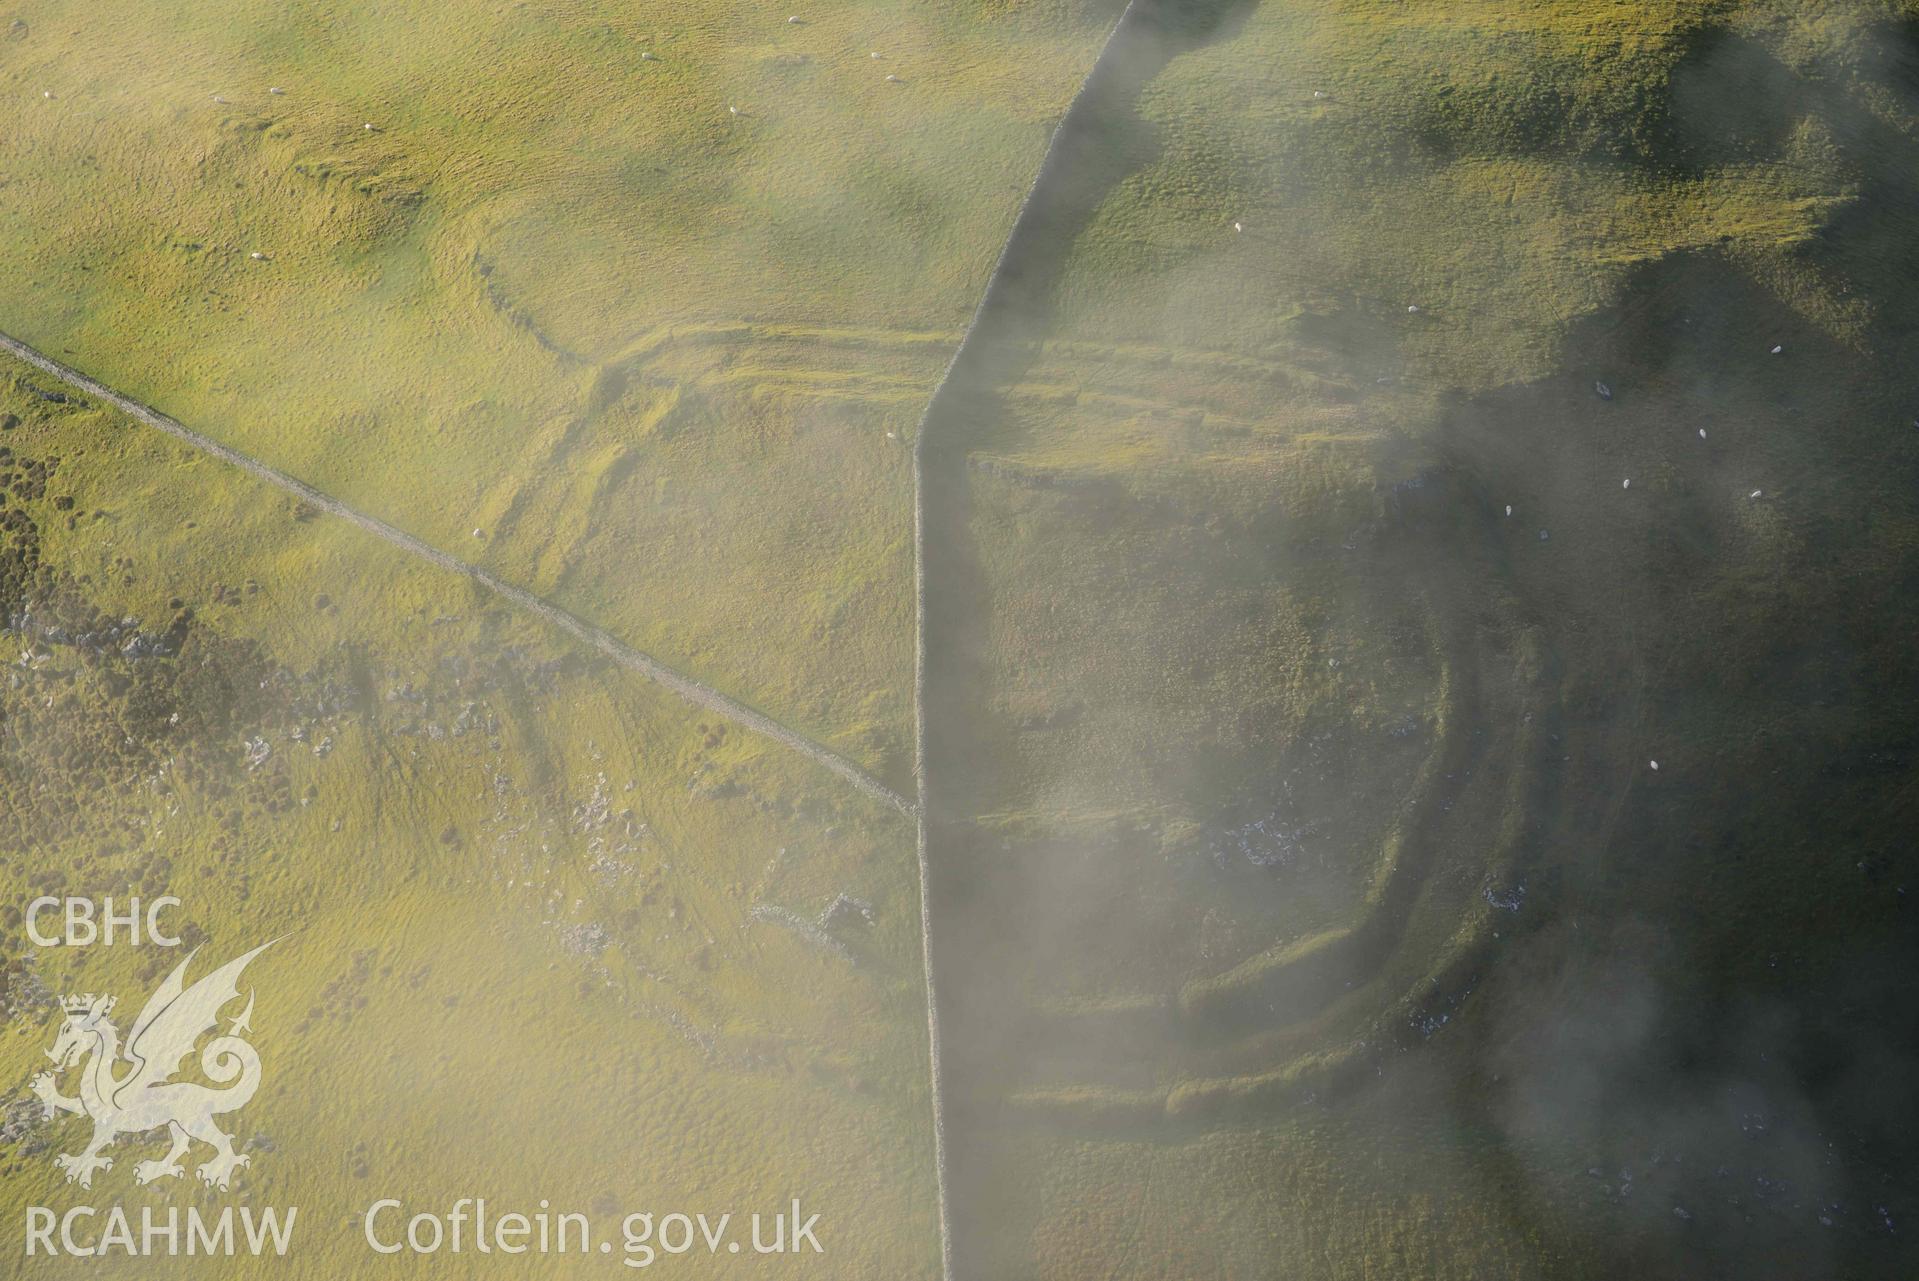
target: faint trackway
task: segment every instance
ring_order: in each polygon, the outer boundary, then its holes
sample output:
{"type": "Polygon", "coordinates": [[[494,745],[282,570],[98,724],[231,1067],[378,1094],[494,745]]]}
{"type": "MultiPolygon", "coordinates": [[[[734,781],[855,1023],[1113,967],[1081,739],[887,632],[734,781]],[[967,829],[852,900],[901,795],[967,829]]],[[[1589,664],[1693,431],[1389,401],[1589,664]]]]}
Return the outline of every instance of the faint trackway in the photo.
{"type": "Polygon", "coordinates": [[[463,561],[375,517],[359,511],[301,481],[210,438],[1,332],[0,348],[53,377],[194,448],[218,458],[443,569],[466,576],[494,594],[541,617],[629,669],[666,688],[687,701],[733,721],[825,767],[864,792],[913,817],[917,807],[850,760],[734,698],[686,676],[562,608],[479,567],[463,561]]]}

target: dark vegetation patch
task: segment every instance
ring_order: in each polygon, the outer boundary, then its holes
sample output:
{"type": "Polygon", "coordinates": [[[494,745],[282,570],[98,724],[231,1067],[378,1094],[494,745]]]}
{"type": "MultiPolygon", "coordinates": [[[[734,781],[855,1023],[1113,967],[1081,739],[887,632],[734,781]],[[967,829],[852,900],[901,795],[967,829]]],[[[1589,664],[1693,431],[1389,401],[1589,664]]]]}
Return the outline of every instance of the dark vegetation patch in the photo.
{"type": "MultiPolygon", "coordinates": [[[[52,495],[65,463],[47,432],[21,430],[0,443],[0,639],[9,649],[0,671],[0,860],[12,863],[36,893],[104,896],[180,892],[178,849],[154,842],[153,813],[185,806],[206,821],[185,873],[215,877],[242,901],[277,817],[313,802],[321,792],[313,783],[296,790],[295,752],[323,763],[347,728],[355,725],[380,741],[484,735],[497,749],[502,727],[493,707],[536,707],[577,659],[538,660],[511,646],[490,647],[480,656],[451,655],[407,673],[364,647],[344,645],[307,672],[290,670],[255,640],[226,633],[199,615],[248,605],[259,583],[206,585],[201,610],[177,595],[159,624],[107,613],[98,606],[88,579],[46,559],[43,522],[66,518],[71,502],[52,495]]],[[[133,560],[121,556],[111,564],[123,586],[136,583],[133,560]]],[[[16,913],[0,922],[0,941],[21,928],[16,913]]],[[[545,756],[530,743],[526,762],[538,776],[545,756]]]]}

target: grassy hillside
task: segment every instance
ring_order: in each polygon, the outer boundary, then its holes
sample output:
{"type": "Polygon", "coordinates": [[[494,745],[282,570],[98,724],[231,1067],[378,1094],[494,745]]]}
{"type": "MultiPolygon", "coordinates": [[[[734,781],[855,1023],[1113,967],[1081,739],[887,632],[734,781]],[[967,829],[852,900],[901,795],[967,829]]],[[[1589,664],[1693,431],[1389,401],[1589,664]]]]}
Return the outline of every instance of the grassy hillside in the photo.
{"type": "Polygon", "coordinates": [[[340,5],[148,4],[114,9],[31,0],[0,44],[0,92],[11,124],[0,203],[0,327],[214,436],[601,622],[634,644],[855,753],[899,782],[908,771],[910,521],[903,442],[974,301],[1056,114],[1083,73],[1113,6],[836,6],[804,16],[767,5],[340,5]]]}
{"type": "MultiPolygon", "coordinates": [[[[60,994],[116,992],[122,1032],[180,952],[157,948],[41,949],[27,945],[21,911],[37,894],[182,898],[170,924],[201,950],[190,978],[272,937],[286,937],[247,971],[266,1083],[234,1127],[255,1161],[236,1186],[249,1203],[302,1207],[288,1275],[333,1277],[365,1265],[357,1214],[381,1195],[443,1207],[464,1194],[589,1211],[607,1235],[634,1209],[770,1212],[797,1192],[818,1210],[835,1266],[908,1277],[937,1269],[916,882],[910,826],[891,808],[578,649],[475,588],[103,409],[43,400],[44,377],[9,363],[0,372],[0,603],[12,643],[0,686],[0,888],[9,1028],[0,1056],[7,1106],[3,1216],[17,1224],[28,1204],[222,1205],[229,1199],[197,1188],[134,1187],[132,1167],[158,1141],[122,1140],[89,1195],[64,1186],[51,1158],[85,1143],[84,1120],[44,1121],[25,1088],[54,1039],[60,994]],[[825,917],[841,894],[872,909],[825,917]]],[[[556,1256],[528,1274],[569,1275],[606,1264],[556,1256]]],[[[208,1275],[206,1260],[148,1261],[162,1275],[208,1275]]],[[[82,1275],[98,1261],[67,1258],[22,1275],[82,1275]]],[[[412,1261],[419,1275],[463,1275],[464,1258],[412,1261]]]]}
{"type": "Polygon", "coordinates": [[[1912,960],[1900,919],[1914,763],[1909,720],[1916,520],[1912,174],[1919,151],[1919,31],[1910,12],[1875,5],[1330,4],[1163,6],[1142,22],[1016,254],[1022,268],[927,431],[937,921],[954,1105],[958,1239],[972,1275],[1499,1276],[1898,1275],[1911,1113],[1857,1074],[1910,1073],[1919,1047],[1891,1025],[1889,975],[1912,960]]]}
{"type": "MultiPolygon", "coordinates": [[[[1168,0],[1139,6],[1042,171],[1049,136],[1121,6],[1111,1],[830,6],[554,4],[22,4],[0,18],[0,328],[237,448],[568,609],[911,790],[915,453],[925,516],[927,835],[959,1277],[1876,1278],[1913,1272],[1912,935],[1919,461],[1919,8],[1910,0],[1168,0]],[[1035,172],[1044,176],[953,379],[929,405],[1035,172]]],[[[383,1194],[439,1206],[462,1194],[590,1209],[772,1210],[797,1194],[824,1214],[822,1276],[937,1276],[940,1262],[913,823],[808,761],[678,700],[454,574],[5,362],[0,379],[0,939],[8,1036],[0,1039],[0,1219],[72,1197],[50,1160],[83,1138],[28,1098],[64,992],[151,990],[176,958],[159,950],[44,951],[25,945],[18,908],[36,894],[175,895],[209,961],[286,933],[250,974],[269,1086],[245,1114],[247,1200],[304,1207],[294,1276],[351,1273],[365,1257],[351,1213],[383,1194]]],[[[136,1205],[211,1194],[135,1190],[130,1148],[92,1196],[136,1205]]],[[[794,1267],[750,1257],[674,1261],[694,1276],[794,1267]]],[[[462,1257],[394,1267],[464,1277],[462,1257]]],[[[548,1258],[535,1276],[617,1265],[548,1258]]]]}

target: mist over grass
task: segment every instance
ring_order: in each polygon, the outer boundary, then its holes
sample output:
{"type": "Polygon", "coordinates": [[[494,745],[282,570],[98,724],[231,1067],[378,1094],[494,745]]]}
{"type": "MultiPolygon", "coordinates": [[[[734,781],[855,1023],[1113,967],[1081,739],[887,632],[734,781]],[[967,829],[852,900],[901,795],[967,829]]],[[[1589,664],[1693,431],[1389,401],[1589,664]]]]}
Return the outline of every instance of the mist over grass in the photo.
{"type": "MultiPolygon", "coordinates": [[[[925,817],[958,1277],[1900,1277],[1912,1271],[1914,762],[1919,164],[1919,14],[1910,3],[1140,3],[1081,90],[1118,5],[514,7],[85,7],[31,0],[0,46],[10,131],[0,164],[1,328],[570,611],[833,746],[903,791],[913,784],[913,571],[926,573],[925,817]]],[[[278,1147],[248,1192],[346,1205],[396,1171],[424,1194],[561,1195],[608,1214],[661,1185],[714,1204],[820,1197],[846,1275],[936,1275],[939,1237],[912,825],[796,759],[599,661],[494,598],[7,366],[0,376],[5,626],[22,651],[0,691],[0,874],[12,893],[187,890],[194,933],[224,948],[300,924],[296,967],[261,992],[282,1083],[255,1123],[278,1147]]],[[[10,1021],[0,1081],[25,1082],[58,991],[152,987],[154,961],[104,954],[40,962],[4,917],[10,1021]]],[[[13,1201],[56,1196],[47,1127],[13,1138],[13,1201]]],[[[329,1224],[307,1273],[336,1275],[351,1225],[329,1224]]]]}
{"type": "MultiPolygon", "coordinates": [[[[1378,1259],[1407,1276],[1898,1275],[1914,1045],[1894,995],[1912,961],[1902,920],[1912,756],[1913,413],[1914,30],[1910,13],[1841,5],[1808,22],[1769,6],[1556,6],[1164,6],[1137,25],[1082,131],[1067,129],[956,387],[928,419],[929,749],[953,1115],[958,1242],[973,1274],[1151,1274],[1124,1245],[1152,1223],[1213,1222],[1205,1258],[1218,1275],[1357,1276],[1378,1259]]],[[[1152,1257],[1186,1258],[1169,1230],[1152,1257]]]]}

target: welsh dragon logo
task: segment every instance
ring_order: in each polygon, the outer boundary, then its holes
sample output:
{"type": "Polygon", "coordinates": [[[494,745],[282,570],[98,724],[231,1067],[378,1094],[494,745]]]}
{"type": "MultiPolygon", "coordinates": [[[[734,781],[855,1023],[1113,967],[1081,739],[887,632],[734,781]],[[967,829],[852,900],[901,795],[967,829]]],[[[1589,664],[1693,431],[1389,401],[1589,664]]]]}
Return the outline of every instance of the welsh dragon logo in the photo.
{"type": "Polygon", "coordinates": [[[87,1115],[94,1123],[93,1135],[82,1153],[55,1157],[67,1180],[88,1189],[96,1170],[110,1169],[113,1161],[100,1153],[119,1137],[167,1128],[172,1146],[161,1160],[140,1160],[134,1167],[136,1181],[142,1185],[183,1174],[181,1161],[195,1140],[213,1147],[215,1154],[195,1171],[203,1183],[225,1190],[235,1170],[250,1163],[249,1156],[234,1151],[232,1138],[214,1124],[214,1116],[237,1111],[253,1097],[262,1075],[258,1053],[241,1035],[249,1031],[254,999],[250,991],[244,1009],[200,1051],[199,1066],[206,1078],[222,1088],[173,1079],[204,1033],[217,1028],[220,1011],[239,997],[238,980],[246,965],[270,946],[270,941],[185,986],[183,978],[193,952],[166,977],[135,1019],[123,1047],[110,1015],[116,1002],[111,996],[73,995],[63,1000],[64,1020],[54,1047],[46,1053],[57,1069],[37,1075],[30,1086],[51,1119],[58,1111],[87,1115]],[[77,1098],[60,1094],[56,1076],[83,1062],[77,1098]]]}

